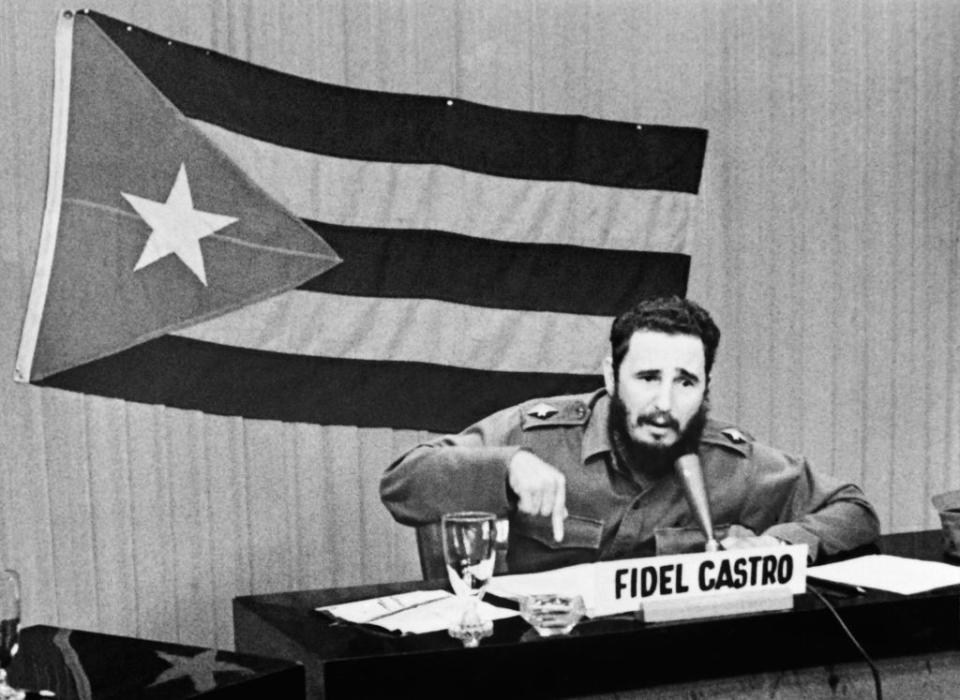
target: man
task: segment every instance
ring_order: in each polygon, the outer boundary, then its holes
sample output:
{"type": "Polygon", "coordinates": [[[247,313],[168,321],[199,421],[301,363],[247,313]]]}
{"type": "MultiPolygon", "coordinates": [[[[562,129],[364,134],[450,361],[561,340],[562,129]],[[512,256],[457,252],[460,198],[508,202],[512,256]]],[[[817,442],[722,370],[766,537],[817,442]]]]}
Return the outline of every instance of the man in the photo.
{"type": "Polygon", "coordinates": [[[460,433],[419,445],[389,466],[381,482],[381,497],[397,521],[411,526],[437,522],[446,511],[487,510],[510,518],[509,571],[533,571],[592,561],[655,554],[654,529],[696,525],[673,465],[679,456],[696,451],[700,456],[714,523],[730,525],[728,536],[720,543],[727,548],[762,546],[783,542],[808,544],[811,561],[874,542],[880,534],[876,514],[858,487],[814,472],[806,461],[760,443],[736,428],[708,418],[708,386],[721,333],[708,313],[692,301],[675,297],[642,302],[613,321],[610,353],[603,365],[605,389],[592,394],[536,399],[491,415],[460,433]]]}

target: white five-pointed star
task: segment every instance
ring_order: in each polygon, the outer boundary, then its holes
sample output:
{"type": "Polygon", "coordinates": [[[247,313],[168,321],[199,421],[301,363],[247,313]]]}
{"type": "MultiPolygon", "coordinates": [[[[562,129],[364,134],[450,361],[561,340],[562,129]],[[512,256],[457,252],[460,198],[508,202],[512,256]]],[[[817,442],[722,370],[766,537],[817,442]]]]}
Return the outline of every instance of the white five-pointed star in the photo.
{"type": "Polygon", "coordinates": [[[208,236],[239,219],[194,209],[185,164],[181,165],[174,184],[165,202],[158,202],[123,192],[121,194],[151,228],[151,234],[133,270],[139,270],[173,252],[199,279],[206,287],[207,281],[199,239],[208,236]]]}
{"type": "Polygon", "coordinates": [[[254,670],[233,663],[216,660],[217,650],[208,650],[193,656],[186,656],[155,651],[156,654],[171,665],[158,676],[149,687],[157,686],[172,680],[184,677],[190,678],[197,692],[205,692],[216,688],[215,672],[235,672],[244,675],[254,675],[254,670]]]}

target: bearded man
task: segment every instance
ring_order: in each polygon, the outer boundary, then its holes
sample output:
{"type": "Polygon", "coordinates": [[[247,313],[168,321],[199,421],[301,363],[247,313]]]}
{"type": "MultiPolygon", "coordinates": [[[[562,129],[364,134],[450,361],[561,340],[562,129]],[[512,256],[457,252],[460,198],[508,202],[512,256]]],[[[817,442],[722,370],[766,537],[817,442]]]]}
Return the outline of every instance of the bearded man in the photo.
{"type": "Polygon", "coordinates": [[[709,380],[721,333],[707,311],[692,301],[675,297],[643,301],[614,320],[610,335],[611,351],[603,366],[605,388],[591,394],[536,399],[493,414],[456,435],[445,436],[415,447],[389,466],[381,482],[381,498],[398,523],[417,526],[439,521],[444,512],[482,509],[510,519],[507,565],[511,573],[534,571],[593,561],[653,555],[655,529],[697,526],[673,466],[678,457],[690,453],[699,454],[714,522],[729,529],[721,544],[725,549],[786,543],[807,545],[811,562],[873,543],[880,536],[877,515],[858,486],[815,472],[806,461],[758,442],[739,429],[708,417],[709,380]]]}

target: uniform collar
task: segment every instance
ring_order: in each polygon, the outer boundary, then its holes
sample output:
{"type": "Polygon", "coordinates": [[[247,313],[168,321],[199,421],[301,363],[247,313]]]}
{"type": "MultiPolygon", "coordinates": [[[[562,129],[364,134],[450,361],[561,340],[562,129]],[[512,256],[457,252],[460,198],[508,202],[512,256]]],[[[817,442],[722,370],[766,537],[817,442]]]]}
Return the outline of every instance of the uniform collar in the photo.
{"type": "Polygon", "coordinates": [[[598,454],[612,451],[608,427],[608,421],[610,402],[610,398],[605,389],[600,389],[590,396],[587,402],[591,410],[590,418],[585,430],[582,445],[582,463],[586,463],[590,458],[598,454]]]}
{"type": "MultiPolygon", "coordinates": [[[[586,463],[592,457],[598,454],[613,451],[608,428],[608,421],[610,406],[610,398],[605,389],[600,389],[587,398],[587,403],[590,409],[590,417],[585,430],[582,445],[582,463],[586,463]]],[[[709,446],[721,446],[739,453],[745,457],[749,456],[749,444],[750,438],[729,424],[717,421],[708,417],[701,440],[701,451],[709,446]]]]}

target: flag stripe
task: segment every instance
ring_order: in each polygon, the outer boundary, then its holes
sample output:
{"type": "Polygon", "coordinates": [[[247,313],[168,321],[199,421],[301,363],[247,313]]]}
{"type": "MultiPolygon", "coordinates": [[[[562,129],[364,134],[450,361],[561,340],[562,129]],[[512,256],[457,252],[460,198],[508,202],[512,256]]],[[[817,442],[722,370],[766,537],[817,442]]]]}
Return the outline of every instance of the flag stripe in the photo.
{"type": "Polygon", "coordinates": [[[299,289],[368,297],[405,298],[426,298],[494,308],[541,310],[598,315],[615,315],[640,299],[659,293],[684,294],[689,265],[689,256],[641,251],[613,251],[567,246],[506,243],[431,231],[347,228],[308,222],[344,260],[339,266],[306,282],[299,289]]]}
{"type": "Polygon", "coordinates": [[[439,165],[357,161],[297,151],[196,121],[192,122],[271,196],[302,218],[336,224],[364,227],[449,231],[495,240],[537,243],[562,243],[608,249],[686,252],[684,245],[694,194],[602,187],[571,182],[545,182],[489,176],[439,165]]]}
{"type": "Polygon", "coordinates": [[[593,390],[603,385],[600,375],[571,376],[566,374],[493,372],[416,363],[378,362],[288,355],[221,346],[176,336],[164,336],[95,362],[44,379],[42,385],[225,415],[242,415],[249,418],[374,427],[386,426],[442,432],[457,430],[494,411],[534,396],[593,390]]]}
{"type": "Polygon", "coordinates": [[[547,367],[554,373],[596,374],[607,351],[611,317],[481,308],[430,300],[369,298],[291,291],[226,315],[177,331],[178,335],[208,342],[284,353],[366,360],[384,360],[441,364],[483,370],[536,373],[547,367]]]}
{"type": "Polygon", "coordinates": [[[572,115],[553,115],[492,107],[457,99],[381,92],[320,83],[261,67],[211,51],[178,43],[174,51],[166,38],[91,11],[90,16],[170,100],[188,117],[198,117],[233,131],[301,150],[363,160],[385,160],[402,163],[437,163],[505,177],[544,180],[566,180],[610,186],[697,193],[707,134],[703,129],[655,125],[639,125],[572,115]]]}

